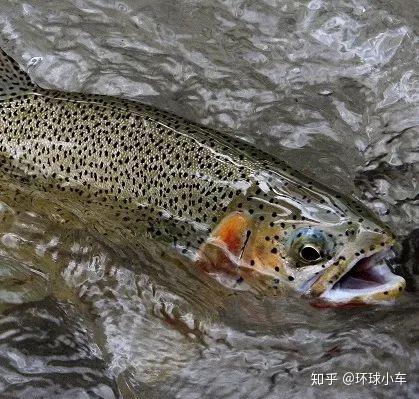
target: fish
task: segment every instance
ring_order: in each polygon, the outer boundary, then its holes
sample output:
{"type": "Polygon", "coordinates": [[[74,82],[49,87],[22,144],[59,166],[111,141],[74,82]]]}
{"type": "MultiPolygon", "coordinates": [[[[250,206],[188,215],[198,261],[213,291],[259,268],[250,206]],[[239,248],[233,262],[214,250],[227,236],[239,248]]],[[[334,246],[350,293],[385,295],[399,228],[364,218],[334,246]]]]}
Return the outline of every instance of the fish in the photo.
{"type": "Polygon", "coordinates": [[[291,168],[286,162],[226,133],[216,131],[149,105],[129,100],[92,94],[63,92],[41,88],[32,82],[29,76],[10,55],[0,49],[0,171],[21,181],[30,188],[80,206],[87,225],[94,224],[95,215],[99,215],[117,229],[135,238],[148,237],[172,249],[200,270],[231,289],[250,290],[279,298],[292,295],[306,299],[316,307],[332,307],[393,303],[406,287],[404,278],[394,273],[387,260],[392,257],[395,234],[353,195],[343,195],[291,168]]]}

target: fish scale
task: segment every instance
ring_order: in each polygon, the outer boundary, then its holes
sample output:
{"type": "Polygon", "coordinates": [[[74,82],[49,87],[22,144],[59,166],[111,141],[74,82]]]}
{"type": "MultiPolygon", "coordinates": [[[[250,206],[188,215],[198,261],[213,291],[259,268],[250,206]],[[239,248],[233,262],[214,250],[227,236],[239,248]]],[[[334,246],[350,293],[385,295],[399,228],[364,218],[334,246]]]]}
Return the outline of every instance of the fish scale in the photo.
{"type": "Polygon", "coordinates": [[[115,222],[137,237],[146,234],[167,242],[197,262],[206,271],[223,273],[233,277],[234,285],[246,280],[253,286],[265,286],[276,291],[283,281],[304,286],[304,282],[317,280],[316,286],[322,292],[329,289],[349,270],[349,259],[360,255],[369,256],[376,252],[377,242],[386,247],[391,240],[386,228],[354,199],[345,197],[320,184],[313,182],[281,161],[241,141],[147,105],[103,96],[60,92],[41,89],[32,84],[14,61],[4,53],[0,53],[0,155],[3,173],[13,174],[28,184],[70,204],[81,204],[86,222],[91,223],[99,215],[115,222]],[[307,245],[305,252],[310,257],[320,252],[325,258],[311,265],[309,259],[301,259],[301,251],[291,248],[296,245],[304,246],[309,238],[313,240],[324,240],[329,252],[307,245]],[[316,229],[319,234],[311,234],[310,229],[316,229]],[[356,240],[361,230],[365,236],[356,240]]]}
{"type": "MultiPolygon", "coordinates": [[[[42,91],[42,95],[31,93],[11,97],[1,103],[0,114],[3,120],[0,152],[13,160],[11,164],[27,175],[32,176],[38,185],[59,191],[77,191],[79,195],[103,206],[122,202],[131,210],[140,205],[142,210],[156,207],[164,209],[175,219],[187,218],[206,225],[205,232],[215,225],[234,198],[251,193],[238,187],[248,187],[259,182],[252,175],[255,171],[256,160],[249,160],[232,147],[236,142],[220,144],[211,131],[196,127],[182,120],[172,120],[172,116],[137,104],[129,103],[131,110],[117,109],[120,105],[99,96],[69,95],[66,99],[54,92],[42,91]]],[[[246,145],[240,144],[246,151],[246,145]]]]}
{"type": "Polygon", "coordinates": [[[216,142],[210,141],[208,146],[197,138],[192,141],[186,136],[147,115],[110,108],[106,104],[100,104],[101,98],[87,99],[78,95],[68,99],[49,98],[47,92],[42,96],[33,93],[15,97],[1,103],[0,114],[2,118],[2,136],[0,152],[9,158],[11,165],[19,169],[25,174],[32,177],[41,188],[70,191],[78,190],[78,194],[82,197],[104,205],[120,202],[125,203],[127,208],[134,209],[138,206],[162,208],[172,216],[179,218],[185,217],[211,225],[217,222],[223,210],[240,191],[233,186],[243,181],[244,170],[251,168],[229,161],[227,157],[218,157],[216,142]],[[191,155],[198,153],[198,157],[191,155]]]}

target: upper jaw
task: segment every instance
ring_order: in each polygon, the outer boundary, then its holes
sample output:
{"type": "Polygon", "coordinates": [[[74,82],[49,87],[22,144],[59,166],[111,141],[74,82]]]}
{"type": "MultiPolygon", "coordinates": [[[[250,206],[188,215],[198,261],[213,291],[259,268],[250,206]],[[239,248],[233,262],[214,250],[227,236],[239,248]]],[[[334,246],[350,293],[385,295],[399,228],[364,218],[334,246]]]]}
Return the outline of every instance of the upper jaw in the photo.
{"type": "Polygon", "coordinates": [[[338,264],[334,262],[326,269],[322,275],[315,280],[306,293],[311,299],[313,304],[323,306],[340,306],[350,304],[369,304],[387,302],[399,296],[405,287],[405,280],[400,276],[394,274],[386,264],[386,259],[390,258],[393,254],[389,247],[385,247],[380,250],[373,251],[349,260],[342,260],[338,264]]]}

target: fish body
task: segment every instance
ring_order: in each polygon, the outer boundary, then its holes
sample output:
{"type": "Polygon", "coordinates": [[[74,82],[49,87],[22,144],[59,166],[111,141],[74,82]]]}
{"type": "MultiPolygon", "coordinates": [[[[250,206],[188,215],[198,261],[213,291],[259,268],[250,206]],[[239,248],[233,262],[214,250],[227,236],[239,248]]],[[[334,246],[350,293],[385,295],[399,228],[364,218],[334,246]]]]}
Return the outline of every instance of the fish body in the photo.
{"type": "Polygon", "coordinates": [[[167,243],[207,272],[235,287],[244,286],[276,294],[295,291],[316,303],[334,305],[388,302],[399,295],[405,285],[403,278],[392,273],[385,263],[385,259],[394,241],[391,231],[356,200],[339,194],[293,170],[285,163],[241,141],[147,105],[109,97],[51,91],[36,87],[12,59],[1,51],[0,56],[0,160],[2,172],[15,175],[37,189],[66,198],[74,198],[85,206],[86,216],[93,209],[136,235],[146,234],[167,243]]]}

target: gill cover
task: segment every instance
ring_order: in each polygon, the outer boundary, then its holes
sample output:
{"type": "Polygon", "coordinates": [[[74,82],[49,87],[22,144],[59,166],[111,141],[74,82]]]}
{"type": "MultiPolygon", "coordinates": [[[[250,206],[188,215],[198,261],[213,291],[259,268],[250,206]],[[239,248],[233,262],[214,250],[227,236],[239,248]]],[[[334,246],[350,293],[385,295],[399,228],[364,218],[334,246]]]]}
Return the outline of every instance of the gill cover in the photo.
{"type": "Polygon", "coordinates": [[[237,284],[248,284],[259,291],[270,291],[275,294],[286,289],[286,285],[280,284],[282,280],[294,278],[285,274],[283,264],[284,260],[278,248],[280,238],[277,226],[270,226],[251,216],[247,211],[237,211],[229,214],[222,219],[211,235],[200,248],[196,264],[207,272],[216,275],[222,273],[233,278],[237,284]]]}

